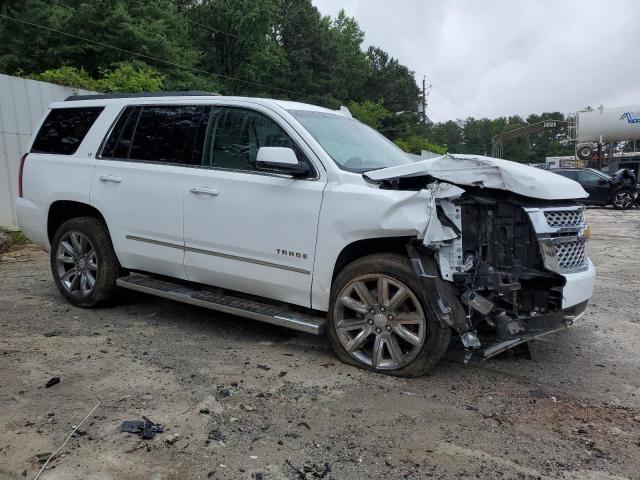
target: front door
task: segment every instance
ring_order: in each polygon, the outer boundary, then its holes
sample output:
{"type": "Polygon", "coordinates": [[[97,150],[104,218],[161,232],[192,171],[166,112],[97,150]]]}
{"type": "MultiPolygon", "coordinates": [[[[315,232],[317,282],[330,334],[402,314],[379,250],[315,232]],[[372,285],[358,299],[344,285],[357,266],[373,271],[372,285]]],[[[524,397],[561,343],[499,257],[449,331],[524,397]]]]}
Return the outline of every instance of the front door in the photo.
{"type": "Polygon", "coordinates": [[[610,182],[600,175],[594,172],[587,170],[580,170],[576,172],[577,174],[577,180],[589,195],[589,202],[604,204],[608,203],[610,194],[611,187],[610,182]]]}
{"type": "Polygon", "coordinates": [[[181,169],[189,178],[189,187],[184,193],[184,219],[185,267],[190,280],[310,307],[310,295],[318,220],[325,181],[315,166],[308,178],[296,179],[263,171],[256,167],[257,150],[262,146],[293,147],[299,161],[311,163],[292,130],[265,113],[241,107],[214,107],[201,168],[181,169]]]}

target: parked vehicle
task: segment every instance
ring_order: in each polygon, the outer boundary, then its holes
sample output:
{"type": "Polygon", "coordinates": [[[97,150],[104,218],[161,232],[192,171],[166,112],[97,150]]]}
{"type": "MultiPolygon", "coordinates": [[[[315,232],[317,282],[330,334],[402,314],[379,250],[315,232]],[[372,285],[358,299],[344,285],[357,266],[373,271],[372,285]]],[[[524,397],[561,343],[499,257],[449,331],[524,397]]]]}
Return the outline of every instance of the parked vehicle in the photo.
{"type": "Polygon", "coordinates": [[[467,350],[487,357],[569,325],[582,316],[593,289],[595,270],[585,253],[586,228],[581,201],[588,195],[578,183],[555,174],[504,160],[468,155],[448,155],[414,162],[386,138],[342,112],[289,101],[182,94],[170,96],[122,96],[76,97],[51,105],[21,162],[17,211],[21,228],[34,243],[51,252],[51,267],[57,287],[70,304],[92,308],[112,299],[120,287],[326,336],[342,361],[378,372],[407,376],[420,375],[438,363],[455,334],[467,350]]]}
{"type": "Polygon", "coordinates": [[[638,193],[638,187],[636,177],[633,171],[626,169],[621,169],[613,176],[597,170],[589,168],[580,169],[578,168],[563,168],[551,170],[553,172],[576,181],[581,185],[590,196],[582,201],[585,205],[601,205],[599,206],[611,205],[617,209],[628,209],[634,206],[638,193]]]}

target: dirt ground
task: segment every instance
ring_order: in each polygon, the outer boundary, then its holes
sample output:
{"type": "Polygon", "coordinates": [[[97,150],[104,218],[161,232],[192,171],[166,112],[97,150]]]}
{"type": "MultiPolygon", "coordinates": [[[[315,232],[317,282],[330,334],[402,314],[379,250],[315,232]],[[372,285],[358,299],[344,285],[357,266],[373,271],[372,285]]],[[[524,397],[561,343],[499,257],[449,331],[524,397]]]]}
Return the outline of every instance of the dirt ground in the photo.
{"type": "Polygon", "coordinates": [[[47,255],[31,246],[14,249],[0,258],[0,478],[33,478],[40,467],[37,455],[53,452],[99,400],[100,406],[42,475],[41,479],[308,479],[537,478],[586,479],[640,479],[640,314],[638,310],[640,210],[617,212],[610,209],[591,209],[587,212],[593,235],[588,249],[598,269],[596,292],[582,323],[531,345],[532,360],[510,356],[463,365],[452,352],[431,375],[416,379],[398,379],[364,372],[338,362],[322,338],[125,291],[114,307],[96,310],[75,309],[63,301],[50,278],[47,255]],[[140,420],[143,415],[165,426],[165,432],[148,441],[119,430],[123,420],[140,420]],[[47,389],[44,384],[56,375],[61,382],[47,389]]]}

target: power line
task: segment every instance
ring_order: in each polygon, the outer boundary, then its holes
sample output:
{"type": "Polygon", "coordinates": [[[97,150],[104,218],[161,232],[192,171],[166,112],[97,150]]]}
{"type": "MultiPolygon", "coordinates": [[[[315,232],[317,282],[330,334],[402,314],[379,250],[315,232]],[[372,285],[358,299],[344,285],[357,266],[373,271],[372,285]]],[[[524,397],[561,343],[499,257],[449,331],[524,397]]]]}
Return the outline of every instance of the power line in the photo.
{"type": "Polygon", "coordinates": [[[18,18],[9,16],[1,13],[0,17],[36,28],[42,29],[94,44],[120,51],[126,53],[183,69],[194,71],[215,77],[224,78],[229,80],[279,91],[286,93],[307,97],[316,98],[322,98],[315,95],[308,95],[301,92],[285,89],[279,87],[273,86],[216,73],[209,72],[198,68],[180,64],[167,60],[158,58],[153,56],[133,51],[88,38],[66,32],[18,18]]]}
{"type": "Polygon", "coordinates": [[[481,116],[468,107],[447,91],[430,77],[429,75],[424,75],[432,84],[437,92],[443,97],[458,108],[466,113],[470,113],[474,116],[481,117],[481,116]]]}
{"type": "Polygon", "coordinates": [[[427,116],[436,118],[436,120],[441,119],[438,121],[444,121],[444,122],[448,121],[446,117],[442,114],[435,111],[431,108],[428,108],[427,111],[427,116]]]}

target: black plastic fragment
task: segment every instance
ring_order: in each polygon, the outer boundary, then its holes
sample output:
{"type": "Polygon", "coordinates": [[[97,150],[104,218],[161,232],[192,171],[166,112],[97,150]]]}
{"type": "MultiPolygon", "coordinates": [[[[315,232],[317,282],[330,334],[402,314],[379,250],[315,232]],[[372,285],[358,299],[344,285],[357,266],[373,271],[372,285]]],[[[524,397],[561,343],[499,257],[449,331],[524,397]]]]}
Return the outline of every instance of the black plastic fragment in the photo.
{"type": "Polygon", "coordinates": [[[154,438],[156,434],[164,432],[164,428],[160,425],[153,422],[146,417],[142,416],[144,420],[124,421],[121,426],[121,431],[123,432],[137,434],[143,439],[150,439],[154,438]]]}
{"type": "Polygon", "coordinates": [[[53,377],[45,384],[45,388],[49,388],[61,382],[59,377],[53,377]]]}

